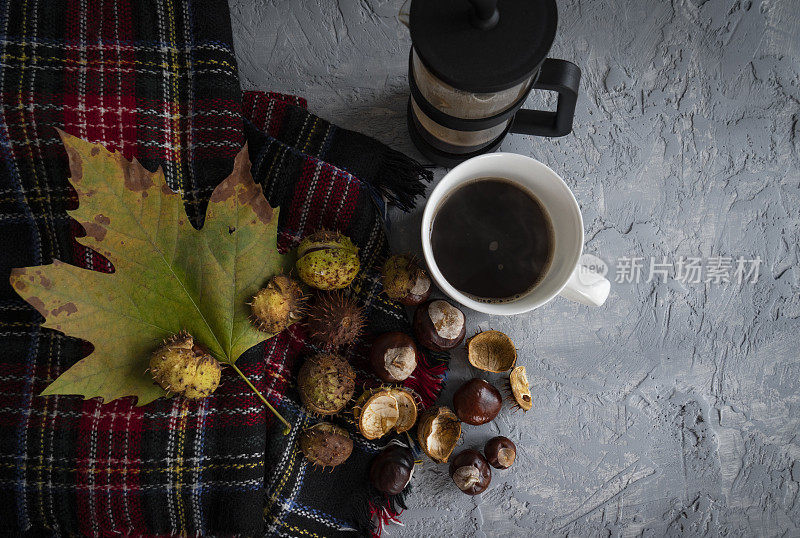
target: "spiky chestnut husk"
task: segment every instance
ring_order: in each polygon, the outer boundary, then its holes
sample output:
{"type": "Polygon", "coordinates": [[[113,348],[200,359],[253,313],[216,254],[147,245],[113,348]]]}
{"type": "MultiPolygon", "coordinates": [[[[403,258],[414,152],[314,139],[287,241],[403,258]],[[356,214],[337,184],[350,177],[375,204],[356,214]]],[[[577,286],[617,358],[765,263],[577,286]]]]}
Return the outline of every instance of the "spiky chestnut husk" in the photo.
{"type": "Polygon", "coordinates": [[[415,306],[427,300],[431,293],[432,289],[431,281],[424,269],[420,267],[416,257],[410,254],[392,255],[384,264],[382,270],[382,280],[384,291],[390,298],[394,299],[407,306],[415,306]]]}
{"type": "Polygon", "coordinates": [[[149,369],[155,381],[163,388],[169,392],[174,392],[191,399],[204,398],[214,392],[220,383],[221,375],[221,367],[218,361],[199,346],[195,345],[192,336],[184,331],[167,339],[151,356],[149,369]]]}
{"type": "Polygon", "coordinates": [[[321,230],[303,239],[298,247],[296,267],[300,278],[308,285],[321,290],[330,290],[346,288],[353,281],[360,268],[360,262],[358,256],[358,249],[349,238],[335,231],[321,230]]]}
{"type": "Polygon", "coordinates": [[[318,354],[308,358],[301,367],[298,376],[298,389],[302,403],[309,411],[322,415],[330,415],[338,413],[352,397],[355,387],[355,372],[345,358],[335,354],[318,354]]]}
{"type": "Polygon", "coordinates": [[[348,433],[345,429],[327,422],[322,422],[305,429],[299,436],[299,446],[305,457],[317,466],[333,468],[347,460],[353,450],[353,442],[348,433]]]}
{"type": "Polygon", "coordinates": [[[320,295],[309,311],[308,324],[309,332],[312,339],[316,344],[328,350],[332,350],[351,343],[360,337],[363,331],[366,321],[363,310],[354,299],[340,292],[332,292],[320,295]]]}
{"type": "Polygon", "coordinates": [[[400,411],[398,401],[392,393],[392,389],[380,387],[375,389],[368,389],[360,396],[353,408],[354,419],[361,434],[368,440],[378,439],[389,433],[396,425],[400,417],[400,411]]]}
{"type": "Polygon", "coordinates": [[[274,334],[280,332],[293,323],[302,318],[306,298],[299,284],[293,279],[284,275],[276,275],[269,281],[267,285],[255,294],[251,303],[254,324],[259,330],[274,334]]]}

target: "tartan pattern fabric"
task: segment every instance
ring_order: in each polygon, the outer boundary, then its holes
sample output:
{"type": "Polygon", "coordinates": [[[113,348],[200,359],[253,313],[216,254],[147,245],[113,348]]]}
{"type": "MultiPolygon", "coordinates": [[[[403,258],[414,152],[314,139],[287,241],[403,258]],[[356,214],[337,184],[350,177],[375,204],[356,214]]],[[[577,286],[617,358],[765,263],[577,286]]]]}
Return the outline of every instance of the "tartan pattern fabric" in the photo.
{"type": "MultiPolygon", "coordinates": [[[[217,532],[254,534],[262,528],[265,409],[245,384],[230,379],[210,398],[196,403],[174,398],[135,408],[131,397],[107,404],[72,396],[37,397],[39,391],[89,351],[88,344],[39,327],[41,318],[14,294],[8,283],[9,268],[50,263],[55,258],[90,269],[109,272],[109,263],[72,239],[83,230],[69,220],[64,210],[78,203],[68,182],[67,158],[54,126],[137,158],[151,170],[163,165],[168,184],[182,193],[190,216],[198,221],[209,193],[231,170],[234,157],[242,145],[241,96],[225,1],[87,0],[0,2],[0,146],[2,153],[0,172],[0,326],[4,352],[0,360],[0,534],[7,535],[30,530],[44,533],[92,535],[217,532]]],[[[265,386],[265,367],[257,348],[238,361],[240,366],[259,389],[265,386]]]]}
{"type": "MultiPolygon", "coordinates": [[[[245,92],[243,106],[254,179],[261,183],[271,205],[280,206],[279,249],[295,248],[301,238],[321,228],[338,230],[351,238],[360,248],[361,270],[349,290],[364,307],[368,322],[368,335],[360,345],[349,351],[348,358],[357,371],[357,397],[361,389],[380,386],[381,382],[370,373],[368,350],[373,336],[388,331],[411,332],[405,309],[382,293],[379,270],[389,253],[384,227],[382,202],[375,192],[375,182],[365,181],[345,169],[366,169],[360,159],[372,160],[377,170],[386,164],[380,160],[397,160],[388,148],[369,153],[336,156],[337,166],[319,158],[327,148],[348,143],[352,135],[334,127],[282,97],[254,92],[245,92]],[[295,123],[319,126],[302,129],[304,134],[287,136],[295,123]]],[[[268,536],[329,536],[347,532],[357,526],[362,531],[369,530],[370,504],[375,512],[389,501],[370,489],[368,478],[370,461],[392,438],[369,441],[358,434],[351,413],[352,404],[336,417],[325,419],[348,429],[354,441],[354,452],[344,464],[324,472],[313,467],[297,450],[297,437],[304,428],[321,420],[301,408],[296,390],[291,385],[304,358],[320,351],[308,341],[304,323],[299,323],[268,342],[267,365],[271,397],[278,397],[278,410],[293,426],[288,440],[281,435],[282,425],[270,417],[265,460],[267,469],[265,519],[268,536]]],[[[424,353],[416,371],[403,384],[413,392],[423,408],[434,402],[443,385],[447,356],[424,353]]],[[[419,188],[428,173],[410,161],[406,166],[414,169],[414,178],[404,177],[410,192],[419,188]]],[[[407,191],[398,196],[414,196],[407,191]]]]}
{"type": "MultiPolygon", "coordinates": [[[[222,0],[184,1],[150,0],[0,1],[0,149],[0,329],[4,352],[0,366],[0,535],[19,533],[101,535],[126,534],[258,534],[266,527],[268,535],[328,536],[355,527],[369,531],[369,507],[380,501],[366,483],[366,466],[380,444],[357,440],[352,462],[335,474],[313,472],[298,454],[294,441],[303,426],[318,420],[303,413],[292,385],[300,359],[314,350],[305,344],[305,328],[301,323],[245,353],[236,363],[254,384],[295,425],[289,438],[282,435],[272,416],[240,379],[228,375],[213,396],[195,403],[174,397],[137,408],[130,397],[106,404],[73,396],[37,397],[44,387],[91,350],[89,344],[40,327],[41,317],[14,293],[8,283],[9,268],[50,263],[55,258],[100,272],[114,271],[107,260],[73,240],[84,231],[64,213],[78,202],[69,184],[66,158],[54,126],[138,159],[150,170],[162,165],[169,185],[183,195],[189,217],[199,227],[210,191],[228,174],[247,133],[254,173],[273,206],[281,206],[280,247],[287,250],[320,225],[343,230],[359,244],[365,271],[351,289],[366,305],[372,332],[409,328],[404,311],[381,296],[376,267],[388,251],[384,230],[385,198],[406,209],[430,175],[409,159],[364,136],[338,129],[307,112],[302,97],[249,93],[242,100],[231,41],[227,4],[222,0]],[[296,124],[317,125],[307,133],[296,131],[296,124]]],[[[428,357],[407,384],[426,402],[434,400],[443,382],[446,357],[428,357]]],[[[368,339],[354,352],[364,386],[377,383],[364,374],[363,359],[368,339]]]]}
{"type": "Polygon", "coordinates": [[[270,94],[258,92],[245,92],[243,99],[243,115],[252,121],[253,127],[279,142],[355,176],[365,185],[397,207],[406,210],[413,209],[416,197],[424,195],[426,181],[430,180],[430,173],[402,154],[363,134],[343,129],[305,110],[305,103],[270,94]]]}

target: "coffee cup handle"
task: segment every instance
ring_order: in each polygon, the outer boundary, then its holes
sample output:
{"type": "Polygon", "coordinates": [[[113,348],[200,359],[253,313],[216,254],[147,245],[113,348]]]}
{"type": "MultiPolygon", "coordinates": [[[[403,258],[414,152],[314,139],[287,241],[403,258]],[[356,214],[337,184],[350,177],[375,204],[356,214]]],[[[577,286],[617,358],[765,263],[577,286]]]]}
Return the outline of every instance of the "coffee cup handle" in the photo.
{"type": "Polygon", "coordinates": [[[567,299],[589,306],[600,306],[604,304],[610,292],[610,281],[598,274],[589,272],[588,270],[579,265],[575,268],[566,285],[561,291],[559,295],[567,299]]]}

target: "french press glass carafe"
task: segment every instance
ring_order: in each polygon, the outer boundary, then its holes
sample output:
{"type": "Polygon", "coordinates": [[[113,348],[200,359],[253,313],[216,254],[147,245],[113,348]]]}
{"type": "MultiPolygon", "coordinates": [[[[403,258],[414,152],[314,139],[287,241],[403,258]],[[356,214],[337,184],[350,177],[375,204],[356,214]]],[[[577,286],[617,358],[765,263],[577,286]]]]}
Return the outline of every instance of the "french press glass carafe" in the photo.
{"type": "Polygon", "coordinates": [[[562,136],[571,132],[581,70],[569,61],[546,58],[555,37],[558,17],[555,0],[412,0],[409,21],[412,43],[409,59],[409,76],[410,94],[407,119],[412,140],[424,155],[438,164],[452,166],[473,156],[495,150],[508,132],[551,137],[562,136]],[[521,107],[533,89],[558,92],[558,103],[555,111],[528,110],[521,107]]]}

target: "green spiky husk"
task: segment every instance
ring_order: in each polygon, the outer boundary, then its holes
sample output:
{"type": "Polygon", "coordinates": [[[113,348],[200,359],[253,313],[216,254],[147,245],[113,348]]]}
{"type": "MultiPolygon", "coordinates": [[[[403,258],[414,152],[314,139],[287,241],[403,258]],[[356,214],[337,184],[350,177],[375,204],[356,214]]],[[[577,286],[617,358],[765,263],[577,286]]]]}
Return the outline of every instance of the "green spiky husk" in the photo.
{"type": "Polygon", "coordinates": [[[345,358],[335,354],[327,353],[311,356],[303,363],[298,374],[298,389],[302,403],[309,411],[321,415],[334,415],[344,408],[353,395],[355,387],[355,372],[345,358]]]}
{"type": "Polygon", "coordinates": [[[322,290],[330,290],[341,289],[349,286],[356,276],[360,268],[360,262],[358,256],[358,249],[348,237],[334,231],[322,230],[304,238],[298,246],[296,268],[301,279],[310,286],[322,290]]]}
{"type": "Polygon", "coordinates": [[[193,338],[184,331],[167,339],[152,355],[150,361],[150,371],[155,381],[163,388],[169,392],[174,392],[191,399],[204,398],[213,393],[218,387],[221,377],[221,366],[216,359],[194,344],[193,338]]]}
{"type": "Polygon", "coordinates": [[[408,295],[416,281],[419,270],[415,257],[411,255],[393,255],[384,263],[381,273],[385,293],[391,298],[396,299],[400,299],[408,295]]]}
{"type": "Polygon", "coordinates": [[[306,298],[299,284],[293,279],[284,275],[277,275],[268,282],[266,286],[257,292],[252,299],[251,306],[254,323],[259,330],[270,333],[275,334],[280,332],[303,316],[306,298]]]}

